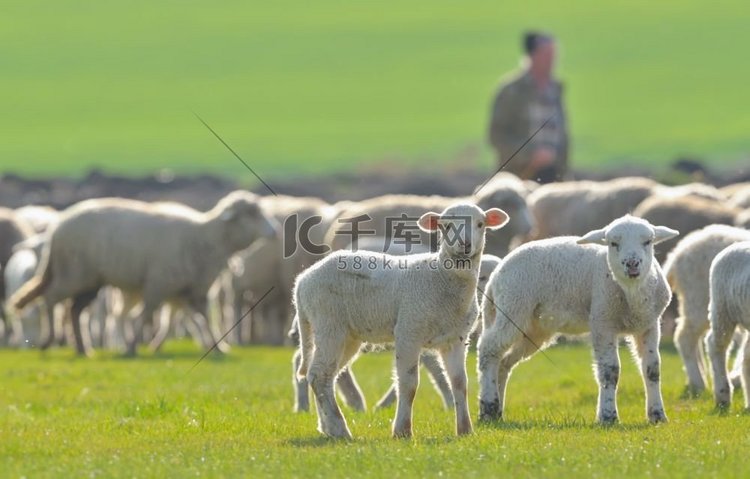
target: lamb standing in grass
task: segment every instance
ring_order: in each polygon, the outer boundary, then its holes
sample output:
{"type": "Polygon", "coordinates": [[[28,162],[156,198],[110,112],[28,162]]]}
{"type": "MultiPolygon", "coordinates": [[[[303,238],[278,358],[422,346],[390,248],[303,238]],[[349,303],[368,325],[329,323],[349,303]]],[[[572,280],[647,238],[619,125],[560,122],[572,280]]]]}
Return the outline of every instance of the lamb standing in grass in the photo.
{"type": "MultiPolygon", "coordinates": [[[[207,322],[207,291],[232,254],[247,247],[258,237],[276,235],[276,228],[262,212],[256,195],[241,190],[226,195],[210,212],[201,213],[185,207],[177,208],[122,199],[100,199],[84,201],[63,212],[58,223],[50,233],[50,240],[45,246],[37,273],[11,300],[18,310],[42,296],[48,308],[68,298],[72,298],[71,315],[77,351],[81,354],[90,353],[90,337],[87,325],[81,323],[81,312],[96,296],[101,287],[108,285],[139,294],[143,301],[143,308],[135,323],[136,338],[140,337],[143,324],[151,319],[156,308],[166,300],[177,300],[183,302],[196,312],[195,321],[207,322]]],[[[136,353],[136,340],[128,344],[128,355],[136,353]]]]}
{"type": "MultiPolygon", "coordinates": [[[[737,324],[750,331],[750,241],[745,241],[726,247],[713,261],[709,272],[710,290],[709,316],[711,327],[707,342],[713,374],[714,388],[714,395],[717,407],[725,409],[730,406],[732,391],[727,372],[727,349],[732,340],[737,324]]],[[[750,408],[750,342],[744,341],[744,359],[742,363],[741,381],[744,394],[746,408],[750,408]]]]}
{"type": "Polygon", "coordinates": [[[683,361],[688,380],[687,392],[695,396],[705,389],[706,373],[703,360],[702,339],[710,325],[708,318],[709,292],[709,272],[712,261],[726,247],[738,242],[750,240],[750,231],[740,228],[722,225],[713,225],[693,232],[680,241],[668,257],[663,269],[668,281],[679,301],[679,314],[675,336],[675,343],[683,361]]]}
{"type": "Polygon", "coordinates": [[[531,356],[557,333],[578,334],[591,331],[599,392],[597,419],[603,424],[617,421],[616,391],[620,370],[617,338],[622,334],[631,335],[634,356],[638,358],[646,389],[646,407],[648,419],[653,422],[666,421],[660,389],[659,320],[670,300],[671,293],[660,267],[654,259],[653,245],[678,235],[676,231],[629,216],[612,221],[606,228],[593,231],[581,238],[563,237],[529,242],[508,255],[491,277],[483,304],[484,331],[479,342],[480,420],[494,420],[502,417],[507,381],[513,367],[520,361],[531,356]]]}
{"type": "MultiPolygon", "coordinates": [[[[451,409],[453,405],[452,395],[448,380],[438,358],[429,352],[424,352],[420,360],[427,370],[431,379],[436,389],[440,392],[445,407],[451,409]]],[[[500,265],[502,260],[498,257],[494,255],[484,254],[482,256],[477,287],[478,291],[484,291],[490,276],[495,269],[500,265]]],[[[397,384],[394,382],[391,387],[381,398],[375,406],[377,408],[384,408],[389,407],[397,400],[397,384]]],[[[471,336],[475,337],[481,334],[481,324],[475,325],[476,327],[471,336]]]]}
{"type": "Polygon", "coordinates": [[[351,438],[351,434],[335,398],[334,381],[340,369],[348,365],[360,349],[361,343],[395,343],[396,373],[398,384],[398,405],[393,427],[393,437],[410,437],[412,433],[412,407],[419,380],[418,373],[419,358],[423,348],[438,349],[451,381],[456,413],[456,430],[459,435],[473,431],[468,409],[465,360],[467,339],[478,313],[476,289],[486,229],[498,229],[508,221],[508,215],[498,208],[484,211],[472,204],[459,203],[446,208],[442,214],[427,212],[418,221],[419,227],[427,232],[443,231],[447,235],[438,252],[412,256],[407,258],[376,253],[339,251],[322,260],[299,276],[294,293],[302,356],[298,374],[306,377],[313,390],[317,406],[319,429],[324,434],[338,438],[351,438]]]}

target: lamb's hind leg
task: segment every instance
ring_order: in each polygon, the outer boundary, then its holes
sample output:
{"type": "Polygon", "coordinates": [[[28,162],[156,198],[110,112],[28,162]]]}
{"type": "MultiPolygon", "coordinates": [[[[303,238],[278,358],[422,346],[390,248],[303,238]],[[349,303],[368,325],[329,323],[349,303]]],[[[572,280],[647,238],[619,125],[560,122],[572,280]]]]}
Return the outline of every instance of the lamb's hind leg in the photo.
{"type": "Polygon", "coordinates": [[[449,379],[441,362],[432,352],[423,352],[421,356],[421,363],[427,371],[435,388],[440,395],[446,409],[453,409],[454,405],[454,398],[449,379]]]}
{"type": "Polygon", "coordinates": [[[309,411],[309,388],[307,378],[301,379],[297,378],[297,373],[301,360],[301,352],[298,348],[295,352],[292,363],[293,368],[292,375],[292,379],[295,396],[294,412],[305,412],[309,411]]]}
{"type": "Polygon", "coordinates": [[[339,361],[346,346],[346,338],[332,334],[315,334],[315,347],[307,376],[308,381],[313,391],[317,407],[319,428],[320,432],[334,438],[340,438],[351,439],[351,434],[336,400],[334,389],[334,383],[338,370],[339,361]]]}
{"type": "Polygon", "coordinates": [[[727,352],[736,324],[729,316],[726,312],[722,312],[720,318],[712,318],[712,327],[707,339],[708,350],[713,373],[714,391],[714,395],[716,406],[721,409],[725,409],[730,406],[732,389],[728,379],[727,368],[727,352]]]}
{"type": "Polygon", "coordinates": [[[505,355],[507,351],[523,337],[522,329],[526,323],[512,323],[498,311],[495,321],[487,328],[483,330],[478,346],[478,370],[480,389],[479,421],[483,422],[501,419],[502,415],[502,405],[500,397],[499,378],[500,361],[505,355]]]}
{"type": "Polygon", "coordinates": [[[499,394],[499,417],[502,417],[504,410],[504,405],[508,380],[513,369],[518,363],[534,354],[542,348],[545,342],[550,338],[550,334],[532,334],[527,338],[525,337],[518,340],[502,358],[499,363],[497,382],[499,394]]]}
{"type": "Polygon", "coordinates": [[[355,411],[366,411],[366,402],[363,394],[350,368],[348,367],[344,367],[339,374],[336,381],[336,385],[341,396],[347,405],[355,411]]]}
{"type": "MultiPolygon", "coordinates": [[[[420,360],[422,364],[426,369],[435,388],[441,396],[445,409],[453,409],[453,396],[450,384],[439,358],[432,352],[426,351],[422,353],[420,360]]],[[[375,406],[376,410],[389,407],[397,400],[396,384],[393,382],[390,388],[381,398],[375,406]]]]}
{"type": "Polygon", "coordinates": [[[688,380],[688,391],[691,395],[695,395],[699,394],[705,390],[705,381],[701,365],[702,357],[701,339],[708,328],[708,324],[705,320],[705,316],[702,320],[693,320],[689,317],[684,316],[678,319],[678,325],[675,334],[675,343],[683,361],[688,380]]]}
{"type": "Polygon", "coordinates": [[[356,340],[347,340],[343,353],[339,359],[338,368],[339,373],[336,380],[336,385],[345,402],[348,406],[356,411],[366,411],[366,402],[364,396],[353,372],[350,364],[359,352],[361,347],[361,342],[356,340]]]}

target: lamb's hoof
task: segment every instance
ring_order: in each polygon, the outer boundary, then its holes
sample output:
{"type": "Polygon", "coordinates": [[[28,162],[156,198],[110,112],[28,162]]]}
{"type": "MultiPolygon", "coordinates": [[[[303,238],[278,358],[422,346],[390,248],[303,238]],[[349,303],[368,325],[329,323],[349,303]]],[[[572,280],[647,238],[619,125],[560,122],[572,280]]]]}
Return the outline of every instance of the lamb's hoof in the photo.
{"type": "Polygon", "coordinates": [[[352,435],[347,429],[342,431],[334,431],[324,432],[325,435],[334,440],[344,440],[348,441],[352,440],[352,435]]]}
{"type": "Polygon", "coordinates": [[[651,424],[666,423],[669,421],[664,411],[660,409],[656,409],[658,410],[653,410],[649,411],[648,415],[648,419],[651,424]]]}
{"type": "Polygon", "coordinates": [[[411,439],[412,435],[412,434],[411,430],[403,429],[405,430],[394,430],[391,436],[395,439],[411,439]]]}
{"type": "Polygon", "coordinates": [[[473,428],[470,422],[467,424],[463,424],[458,426],[456,432],[457,436],[460,436],[469,435],[473,433],[473,428]]]}
{"type": "Polygon", "coordinates": [[[605,426],[611,426],[616,424],[620,421],[616,412],[613,413],[603,413],[599,415],[598,421],[600,425],[605,426]]]}
{"type": "Polygon", "coordinates": [[[410,439],[412,436],[412,428],[411,421],[407,421],[401,424],[395,424],[393,428],[392,435],[393,439],[410,439]]]}
{"type": "Polygon", "coordinates": [[[215,350],[223,354],[227,354],[230,352],[231,348],[229,344],[223,341],[219,341],[221,342],[218,342],[216,347],[215,350]]]}
{"type": "Polygon", "coordinates": [[[496,399],[492,401],[484,401],[480,400],[479,421],[484,423],[489,422],[498,421],[502,419],[502,411],[500,408],[499,400],[496,399]]]}
{"type": "Polygon", "coordinates": [[[705,388],[700,386],[692,385],[687,385],[683,391],[681,395],[681,399],[695,399],[700,397],[705,392],[705,388]]]}
{"type": "Polygon", "coordinates": [[[731,401],[729,400],[718,400],[715,404],[715,410],[720,414],[726,414],[729,410],[731,405],[731,401]]]}

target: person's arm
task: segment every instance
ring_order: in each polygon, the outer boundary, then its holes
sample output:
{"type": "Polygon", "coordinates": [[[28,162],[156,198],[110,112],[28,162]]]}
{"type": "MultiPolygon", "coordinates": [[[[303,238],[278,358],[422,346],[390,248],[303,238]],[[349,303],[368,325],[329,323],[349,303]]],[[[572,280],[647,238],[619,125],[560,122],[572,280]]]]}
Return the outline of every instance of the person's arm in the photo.
{"type": "MultiPolygon", "coordinates": [[[[528,139],[517,133],[524,128],[520,128],[519,122],[523,122],[521,113],[522,103],[512,88],[503,87],[496,97],[493,104],[489,132],[489,140],[491,144],[499,153],[503,162],[510,158],[524,143],[528,139]]],[[[518,152],[507,167],[509,171],[518,172],[523,171],[530,160],[528,148],[524,146],[524,149],[518,152]]]]}
{"type": "Polygon", "coordinates": [[[558,105],[558,114],[560,118],[561,135],[558,156],[558,171],[564,178],[567,174],[569,165],[568,165],[570,141],[568,125],[568,120],[563,99],[563,95],[564,91],[562,82],[559,86],[558,105]]]}

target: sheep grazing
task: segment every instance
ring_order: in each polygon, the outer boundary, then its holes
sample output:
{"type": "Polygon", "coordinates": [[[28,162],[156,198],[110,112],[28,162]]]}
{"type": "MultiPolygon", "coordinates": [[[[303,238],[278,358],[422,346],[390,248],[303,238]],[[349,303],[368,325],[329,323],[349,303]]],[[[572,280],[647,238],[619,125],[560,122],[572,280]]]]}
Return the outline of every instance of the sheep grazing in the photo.
{"type": "Polygon", "coordinates": [[[421,349],[437,349],[450,378],[456,413],[456,430],[459,435],[473,431],[468,409],[465,360],[467,339],[478,313],[476,290],[486,229],[498,229],[508,221],[507,214],[499,209],[482,210],[473,204],[459,203],[448,207],[440,214],[427,212],[418,219],[419,228],[429,233],[442,231],[445,235],[438,252],[400,257],[377,253],[337,251],[299,275],[294,294],[302,357],[298,372],[299,377],[306,376],[313,391],[317,406],[319,430],[330,437],[351,438],[351,434],[335,398],[334,381],[340,369],[349,364],[359,351],[362,343],[394,343],[398,386],[398,407],[392,430],[394,437],[410,437],[412,433],[412,406],[419,380],[418,368],[421,349]]]}
{"type": "Polygon", "coordinates": [[[400,235],[401,239],[415,235],[421,243],[429,245],[432,235],[408,228],[409,223],[430,210],[441,210],[458,201],[472,202],[484,210],[495,207],[506,211],[510,218],[509,222],[502,230],[489,233],[486,238],[485,252],[503,257],[514,245],[530,233],[534,225],[525,198],[529,191],[524,183],[513,174],[500,174],[495,178],[468,198],[451,198],[440,196],[396,195],[386,195],[354,203],[341,211],[338,220],[334,221],[326,236],[326,242],[335,250],[343,249],[349,246],[353,239],[350,233],[353,229],[351,220],[366,215],[371,219],[357,223],[360,230],[359,240],[363,240],[369,236],[391,239],[400,235]]]}
{"type": "Polygon", "coordinates": [[[679,314],[675,336],[675,343],[683,361],[688,381],[687,392],[693,395],[701,393],[705,388],[705,379],[707,375],[704,366],[701,341],[709,326],[708,316],[709,294],[709,272],[712,261],[726,247],[738,242],[750,240],[750,231],[725,225],[712,225],[691,233],[683,238],[669,255],[664,266],[664,271],[668,281],[679,301],[679,314]]]}
{"type": "Polygon", "coordinates": [[[616,391],[620,370],[618,336],[625,334],[632,336],[631,348],[639,363],[646,390],[646,409],[648,419],[653,422],[666,421],[660,389],[659,320],[670,300],[671,293],[660,267],[654,259],[653,245],[678,235],[676,231],[627,215],[612,222],[605,228],[593,231],[582,237],[561,237],[530,242],[518,248],[504,259],[502,264],[491,276],[482,306],[484,329],[478,345],[480,393],[480,421],[496,420],[502,417],[507,382],[512,369],[517,363],[529,357],[558,333],[573,334],[591,332],[599,391],[597,418],[603,424],[617,421],[616,391]]]}
{"type": "Polygon", "coordinates": [[[613,180],[600,182],[586,181],[565,182],[542,185],[529,195],[528,202],[535,219],[536,229],[533,234],[534,239],[542,239],[557,236],[580,235],[597,228],[631,212],[642,201],[656,192],[662,185],[650,179],[638,177],[626,177],[613,180]]]}
{"type": "MultiPolygon", "coordinates": [[[[708,198],[693,196],[673,197],[660,195],[656,195],[645,200],[633,211],[633,215],[645,219],[653,224],[662,224],[678,230],[684,235],[713,224],[733,225],[740,210],[708,198]]],[[[664,242],[656,251],[656,257],[659,262],[665,261],[667,253],[675,247],[677,239],[664,242]]]]}
{"type": "MultiPolygon", "coordinates": [[[[731,402],[732,388],[728,379],[727,366],[727,350],[738,325],[746,330],[750,330],[750,241],[745,241],[729,246],[717,255],[711,266],[709,275],[710,287],[710,297],[709,316],[711,328],[707,341],[708,350],[713,374],[714,396],[717,407],[724,409],[728,408],[731,402]]],[[[745,340],[741,374],[741,382],[744,394],[746,408],[750,408],[750,342],[745,340]]]]}
{"type": "Polygon", "coordinates": [[[174,208],[167,205],[153,205],[137,201],[120,199],[100,199],[83,201],[63,212],[57,225],[51,230],[49,242],[45,245],[37,274],[11,299],[15,308],[21,309],[37,298],[43,297],[48,308],[68,298],[72,298],[71,315],[77,351],[81,354],[90,354],[90,339],[87,325],[81,324],[81,312],[96,296],[101,287],[107,285],[140,294],[144,306],[134,325],[136,336],[128,344],[127,353],[134,356],[144,322],[150,321],[156,308],[166,300],[181,301],[194,310],[198,321],[207,322],[207,291],[232,254],[248,246],[258,237],[276,235],[275,225],[261,212],[257,196],[249,192],[237,191],[225,196],[210,212],[202,213],[184,207],[174,208]]]}

